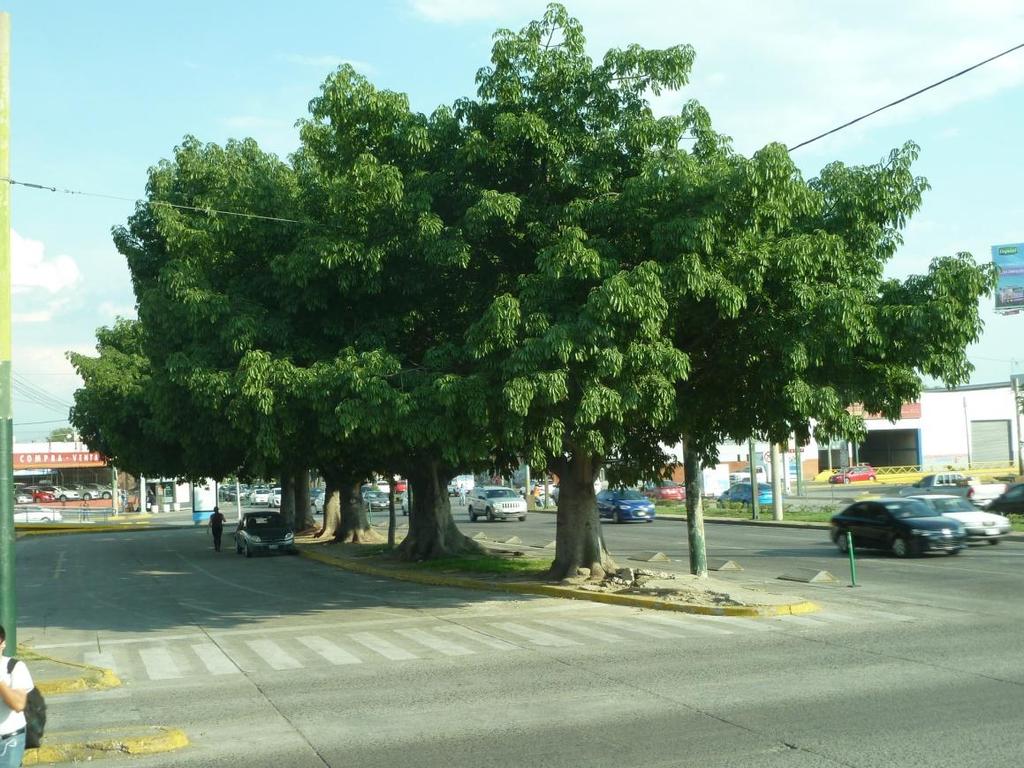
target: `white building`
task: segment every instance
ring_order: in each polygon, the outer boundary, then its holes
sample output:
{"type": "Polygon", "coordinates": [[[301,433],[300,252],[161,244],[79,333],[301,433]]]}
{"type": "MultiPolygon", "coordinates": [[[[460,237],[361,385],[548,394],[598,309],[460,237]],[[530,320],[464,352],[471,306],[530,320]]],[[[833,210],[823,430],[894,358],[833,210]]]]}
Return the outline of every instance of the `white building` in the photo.
{"type": "MultiPolygon", "coordinates": [[[[920,401],[904,404],[900,419],[894,422],[865,414],[867,436],[859,446],[837,441],[830,446],[813,441],[802,450],[804,477],[812,477],[817,471],[862,463],[878,466],[922,466],[926,468],[964,467],[973,466],[977,468],[1018,465],[1021,445],[1020,421],[1010,383],[965,385],[952,389],[939,388],[923,390],[920,401]]],[[[719,446],[719,461],[733,465],[747,462],[747,444],[726,443],[719,446]]],[[[767,463],[768,444],[757,440],[755,447],[759,463],[767,463]]]]}

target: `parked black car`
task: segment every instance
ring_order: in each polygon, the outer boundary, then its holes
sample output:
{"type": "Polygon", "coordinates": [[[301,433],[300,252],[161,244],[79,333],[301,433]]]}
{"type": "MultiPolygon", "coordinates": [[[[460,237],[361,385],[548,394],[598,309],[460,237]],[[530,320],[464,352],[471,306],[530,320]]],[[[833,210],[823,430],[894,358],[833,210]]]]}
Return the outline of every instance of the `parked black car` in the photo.
{"type": "Polygon", "coordinates": [[[1019,515],[1024,515],[1024,483],[1020,483],[1010,487],[1002,494],[992,501],[986,510],[1004,515],[1014,514],[1019,515]]]}
{"type": "Polygon", "coordinates": [[[927,505],[917,500],[904,498],[883,498],[875,500],[856,502],[831,518],[831,538],[841,552],[847,552],[847,530],[852,534],[854,546],[892,551],[898,557],[918,555],[931,551],[943,551],[955,555],[966,546],[966,532],[961,522],[941,515],[927,505]]]}

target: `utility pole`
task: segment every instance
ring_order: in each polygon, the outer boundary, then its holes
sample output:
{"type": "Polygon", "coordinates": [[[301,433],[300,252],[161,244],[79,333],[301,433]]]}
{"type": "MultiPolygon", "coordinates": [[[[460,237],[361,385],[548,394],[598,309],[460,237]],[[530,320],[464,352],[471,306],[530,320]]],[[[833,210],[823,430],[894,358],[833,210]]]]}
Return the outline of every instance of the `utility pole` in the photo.
{"type": "Polygon", "coordinates": [[[1021,432],[1021,415],[1020,384],[1021,374],[1016,374],[1011,377],[1012,383],[1016,432],[1017,438],[1016,453],[1019,476],[1024,476],[1024,441],[1021,432]]]}
{"type": "Polygon", "coordinates": [[[796,495],[801,498],[804,492],[803,481],[802,458],[802,448],[800,444],[798,436],[794,433],[795,470],[796,490],[796,495]]]}
{"type": "Polygon", "coordinates": [[[757,459],[755,451],[755,442],[752,436],[748,441],[748,460],[751,491],[752,497],[751,501],[752,511],[752,519],[758,520],[760,516],[760,510],[757,474],[757,459]]]}
{"type": "Polygon", "coordinates": [[[770,452],[772,479],[771,477],[772,497],[773,519],[780,522],[783,518],[783,464],[780,446],[776,443],[771,443],[770,452]]]}
{"type": "MultiPolygon", "coordinates": [[[[15,578],[15,544],[13,514],[13,431],[11,322],[10,195],[10,184],[3,180],[0,184],[0,622],[6,630],[7,645],[12,656],[17,650],[17,620],[15,578]]],[[[0,177],[9,178],[10,94],[9,82],[10,64],[10,14],[3,11],[0,15],[0,177]]]]}

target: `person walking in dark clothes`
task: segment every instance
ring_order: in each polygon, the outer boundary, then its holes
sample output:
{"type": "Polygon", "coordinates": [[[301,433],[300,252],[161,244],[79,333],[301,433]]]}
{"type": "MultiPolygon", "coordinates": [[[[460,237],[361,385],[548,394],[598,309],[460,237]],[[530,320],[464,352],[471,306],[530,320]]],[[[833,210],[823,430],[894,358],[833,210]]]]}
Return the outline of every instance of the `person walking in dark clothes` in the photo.
{"type": "Polygon", "coordinates": [[[213,538],[214,546],[217,552],[221,551],[221,541],[225,519],[224,515],[219,511],[219,507],[215,506],[212,514],[209,520],[209,524],[213,538]]]}

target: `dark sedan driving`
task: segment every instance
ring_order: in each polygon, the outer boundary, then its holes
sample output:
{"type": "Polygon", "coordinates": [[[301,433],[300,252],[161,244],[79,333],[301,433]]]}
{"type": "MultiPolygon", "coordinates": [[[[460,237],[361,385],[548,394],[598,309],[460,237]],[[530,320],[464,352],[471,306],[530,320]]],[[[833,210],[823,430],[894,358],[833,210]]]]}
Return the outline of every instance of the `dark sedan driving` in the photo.
{"type": "Polygon", "coordinates": [[[281,514],[274,512],[250,512],[244,514],[234,534],[236,553],[250,557],[261,552],[280,552],[291,553],[295,552],[294,535],[281,514]]]}
{"type": "Polygon", "coordinates": [[[931,551],[941,551],[957,555],[966,545],[966,533],[963,525],[956,520],[943,516],[927,505],[917,500],[904,498],[882,498],[875,500],[856,502],[831,518],[831,538],[841,552],[848,552],[847,532],[851,533],[855,548],[860,547],[890,551],[898,557],[918,556],[931,551]]]}

